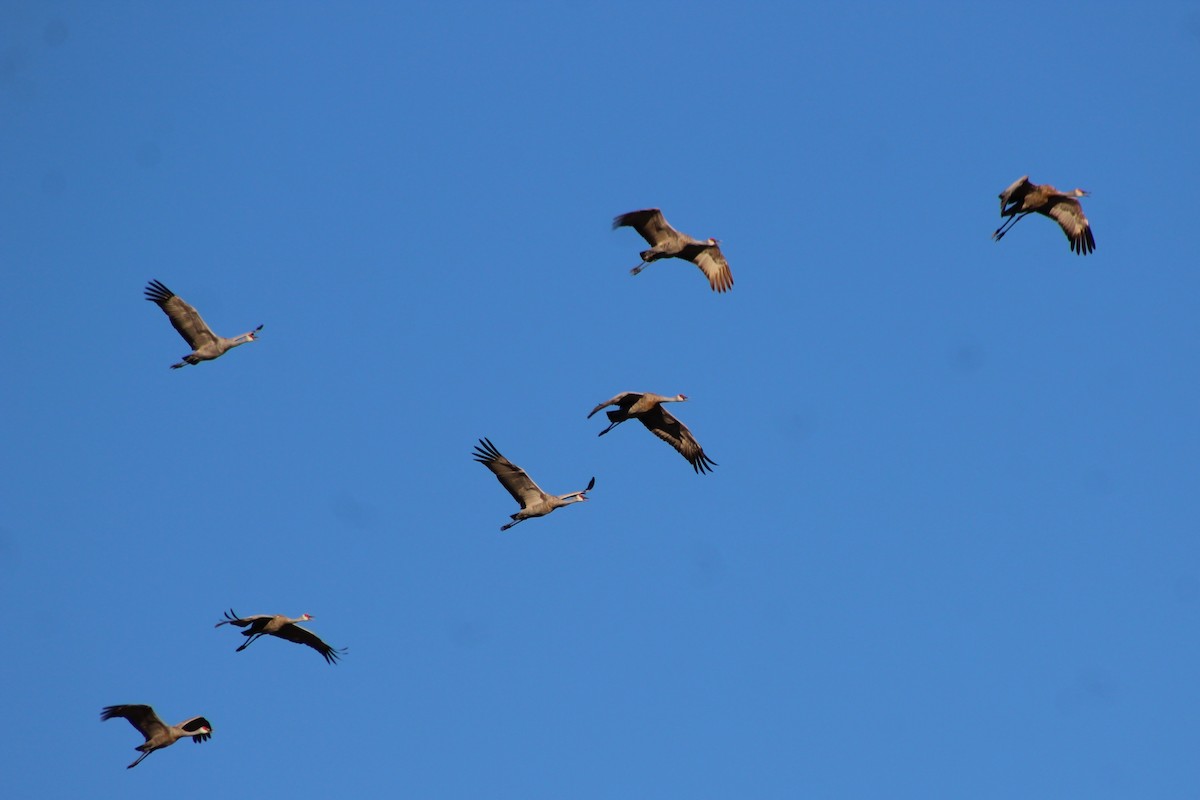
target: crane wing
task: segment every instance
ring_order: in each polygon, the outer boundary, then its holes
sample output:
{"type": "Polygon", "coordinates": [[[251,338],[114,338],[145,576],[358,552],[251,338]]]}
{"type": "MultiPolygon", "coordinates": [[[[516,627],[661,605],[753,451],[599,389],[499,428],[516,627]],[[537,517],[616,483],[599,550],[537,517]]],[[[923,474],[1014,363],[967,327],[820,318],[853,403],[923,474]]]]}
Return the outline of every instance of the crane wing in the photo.
{"type": "Polygon", "coordinates": [[[240,627],[250,626],[259,620],[269,620],[273,617],[270,615],[255,615],[244,618],[240,617],[231,609],[224,613],[225,618],[217,623],[214,627],[218,627],[224,624],[231,624],[240,627]]]}
{"type": "Polygon", "coordinates": [[[664,242],[678,238],[682,235],[668,224],[660,210],[656,208],[628,212],[613,219],[613,229],[625,226],[633,227],[652,247],[664,242]]]}
{"type": "Polygon", "coordinates": [[[734,286],[730,268],[718,245],[702,244],[694,254],[689,254],[687,258],[697,265],[707,278],[713,291],[724,292],[734,286]]]}
{"type": "Polygon", "coordinates": [[[655,435],[675,448],[693,467],[697,473],[705,473],[718,464],[708,458],[687,427],[660,405],[652,411],[638,417],[642,424],[655,435]]]}
{"type": "Polygon", "coordinates": [[[329,664],[335,664],[340,655],[347,651],[333,648],[327,644],[311,631],[293,623],[283,626],[274,636],[293,642],[309,646],[321,654],[329,664]]]}
{"type": "Polygon", "coordinates": [[[475,459],[493,472],[504,487],[523,508],[542,501],[548,497],[524,471],[504,457],[487,438],[483,438],[473,454],[475,459]]]}
{"type": "Polygon", "coordinates": [[[151,280],[145,290],[146,299],[156,303],[168,316],[173,326],[190,346],[195,350],[205,345],[214,344],[217,338],[195,309],[172,292],[159,281],[151,280]]]}
{"type": "Polygon", "coordinates": [[[1055,202],[1045,213],[1059,224],[1069,240],[1071,251],[1081,255],[1090,254],[1095,248],[1095,241],[1088,221],[1079,202],[1074,197],[1057,197],[1055,202]]]}
{"type": "Polygon", "coordinates": [[[205,741],[211,738],[212,725],[204,716],[196,716],[181,723],[178,727],[192,735],[193,742],[198,743],[205,741]],[[202,728],[209,728],[209,733],[197,732],[202,728]]]}
{"type": "Polygon", "coordinates": [[[102,709],[101,720],[104,721],[118,717],[127,719],[148,741],[159,734],[166,732],[167,728],[150,706],[137,704],[108,706],[102,709]]]}
{"type": "Polygon", "coordinates": [[[611,405],[621,405],[624,399],[632,395],[641,395],[641,393],[631,392],[622,392],[612,398],[598,405],[588,414],[588,418],[590,418],[599,411],[611,405]]]}
{"type": "Polygon", "coordinates": [[[1011,202],[1019,195],[1025,195],[1033,185],[1029,180],[1028,175],[1024,175],[999,194],[999,198],[1001,203],[1001,214],[1003,214],[1006,205],[1011,202]]]}

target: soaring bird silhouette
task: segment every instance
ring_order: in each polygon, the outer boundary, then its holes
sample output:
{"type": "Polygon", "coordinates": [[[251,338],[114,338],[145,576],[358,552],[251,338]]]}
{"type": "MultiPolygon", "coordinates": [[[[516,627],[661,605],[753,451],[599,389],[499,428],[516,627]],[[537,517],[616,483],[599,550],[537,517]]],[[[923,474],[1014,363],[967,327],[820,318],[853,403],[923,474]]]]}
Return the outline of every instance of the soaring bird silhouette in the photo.
{"type": "Polygon", "coordinates": [[[146,299],[156,303],[167,315],[171,323],[192,349],[191,353],[182,357],[181,361],[170,366],[174,370],[189,364],[195,365],[202,361],[216,359],[234,347],[255,340],[264,325],[259,325],[256,329],[232,338],[221,337],[214,334],[195,309],[157,280],[151,280],[144,291],[146,299]]]}
{"type": "Polygon", "coordinates": [[[217,623],[215,627],[227,624],[249,628],[241,633],[248,638],[234,652],[240,652],[261,636],[269,635],[311,647],[323,656],[328,663],[335,664],[340,656],[347,652],[345,649],[335,649],[324,642],[315,634],[297,623],[312,620],[312,616],[306,613],[294,619],[281,615],[258,615],[242,618],[238,617],[231,608],[225,615],[225,619],[217,623]]]}
{"type": "Polygon", "coordinates": [[[661,405],[668,402],[682,402],[689,399],[681,393],[671,397],[649,393],[623,392],[597,406],[588,414],[588,418],[610,405],[616,405],[616,409],[605,412],[611,424],[598,435],[604,435],[619,424],[629,419],[637,419],[655,435],[675,448],[693,467],[697,473],[704,473],[717,463],[708,458],[688,428],[661,405]]]}
{"type": "Polygon", "coordinates": [[[587,500],[586,493],[595,486],[595,477],[591,478],[585,490],[559,495],[550,495],[541,490],[525,471],[504,457],[487,438],[480,440],[473,453],[474,459],[492,471],[503,486],[521,506],[520,510],[510,516],[511,522],[502,526],[500,530],[505,531],[528,518],[544,516],[559,508],[570,504],[587,500]]]}
{"type": "Polygon", "coordinates": [[[714,291],[723,292],[733,287],[733,280],[729,266],[720,249],[718,240],[713,238],[700,241],[678,231],[667,222],[659,209],[654,208],[629,212],[616,217],[613,222],[613,229],[625,226],[633,227],[652,247],[640,253],[641,263],[632,269],[631,274],[636,275],[652,262],[666,258],[678,258],[692,262],[704,273],[714,291]]]}
{"type": "Polygon", "coordinates": [[[1088,221],[1077,198],[1088,196],[1088,192],[1078,188],[1065,192],[1061,192],[1049,184],[1040,185],[1031,183],[1026,175],[1016,181],[999,195],[1002,217],[1009,218],[991,235],[994,240],[999,241],[1016,222],[1028,215],[1035,212],[1054,219],[1062,229],[1067,237],[1072,251],[1081,255],[1089,254],[1095,250],[1095,241],[1088,221]]]}
{"type": "Polygon", "coordinates": [[[206,718],[198,716],[186,720],[175,726],[165,725],[149,705],[131,704],[109,706],[102,709],[101,721],[119,717],[127,719],[145,738],[145,742],[135,748],[142,754],[126,768],[133,768],[154,751],[170,746],[183,737],[191,737],[196,744],[211,739],[212,727],[206,718]]]}

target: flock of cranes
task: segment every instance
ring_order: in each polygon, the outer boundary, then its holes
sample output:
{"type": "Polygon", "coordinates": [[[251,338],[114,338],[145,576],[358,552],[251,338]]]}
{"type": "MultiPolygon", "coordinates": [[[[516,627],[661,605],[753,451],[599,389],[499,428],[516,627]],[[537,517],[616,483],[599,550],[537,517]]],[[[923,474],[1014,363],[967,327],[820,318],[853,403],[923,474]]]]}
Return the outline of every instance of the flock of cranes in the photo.
{"type": "MultiPolygon", "coordinates": [[[[701,241],[673,229],[659,209],[652,208],[625,213],[613,219],[613,228],[633,227],[651,247],[640,253],[641,262],[630,271],[635,276],[656,260],[676,258],[692,262],[702,271],[714,292],[725,292],[733,287],[732,273],[715,237],[701,241]]],[[[999,195],[1004,223],[991,236],[998,242],[1019,220],[1034,212],[1052,218],[1066,234],[1071,251],[1082,256],[1095,251],[1095,239],[1078,199],[1088,194],[1079,188],[1064,193],[1049,185],[1034,184],[1024,175],[999,195]]],[[[708,457],[687,426],[662,406],[667,403],[687,401],[685,394],[666,396],[643,392],[622,392],[592,408],[587,418],[606,408],[609,425],[597,435],[602,436],[629,419],[637,419],[646,429],[678,451],[698,475],[710,472],[717,463],[708,457]]],[[[523,469],[504,457],[488,438],[480,438],[472,457],[490,470],[521,507],[500,530],[505,531],[526,520],[547,515],[562,507],[586,501],[596,482],[593,476],[584,489],[556,496],[543,491],[523,469]]],[[[255,340],[263,325],[231,339],[215,335],[194,308],[155,279],[145,288],[145,298],[157,304],[192,350],[170,368],[175,369],[218,358],[235,347],[255,340]]],[[[136,749],[141,755],[126,768],[135,767],[151,753],[189,737],[198,744],[212,737],[212,724],[203,716],[195,716],[175,726],[164,724],[149,705],[128,704],[104,707],[100,719],[125,718],[146,738],[136,749]]],[[[278,615],[238,616],[231,608],[215,626],[230,625],[241,628],[245,640],[235,651],[240,652],[262,636],[271,636],[312,648],[331,665],[347,650],[333,648],[299,623],[313,619],[308,613],[295,618],[278,615]]]]}
{"type": "MultiPolygon", "coordinates": [[[[183,738],[191,737],[194,743],[200,743],[211,738],[213,727],[204,716],[196,716],[173,726],[165,725],[149,705],[125,704],[102,708],[101,721],[117,718],[125,718],[144,736],[144,743],[134,748],[142,754],[126,768],[134,768],[152,752],[169,746],[183,738]]],[[[329,664],[335,664],[340,656],[347,651],[329,646],[311,631],[296,624],[313,618],[306,613],[295,619],[280,615],[257,615],[241,618],[230,608],[215,627],[227,624],[247,628],[241,635],[248,637],[235,651],[240,652],[261,636],[269,635],[311,647],[324,657],[329,664]]]]}

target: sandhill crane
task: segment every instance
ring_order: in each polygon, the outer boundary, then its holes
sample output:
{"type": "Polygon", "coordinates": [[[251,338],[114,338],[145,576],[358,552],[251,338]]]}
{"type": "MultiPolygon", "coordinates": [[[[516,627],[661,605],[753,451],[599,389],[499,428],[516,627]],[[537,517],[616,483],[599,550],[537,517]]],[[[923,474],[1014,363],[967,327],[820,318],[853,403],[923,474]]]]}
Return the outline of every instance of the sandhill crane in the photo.
{"type": "Polygon", "coordinates": [[[1090,254],[1095,248],[1095,241],[1088,221],[1077,198],[1088,196],[1088,192],[1078,188],[1062,193],[1049,184],[1041,185],[1031,183],[1026,175],[1016,181],[999,195],[1002,217],[1008,217],[1004,224],[993,233],[992,238],[998,242],[1015,223],[1030,213],[1038,213],[1054,219],[1066,234],[1072,251],[1081,255],[1090,254]]]}
{"type": "Polygon", "coordinates": [[[656,436],[671,445],[692,465],[695,472],[703,474],[718,464],[708,458],[687,427],[662,407],[662,403],[687,401],[687,397],[682,394],[670,397],[649,393],[623,392],[597,406],[588,414],[588,418],[610,405],[616,405],[617,409],[606,412],[611,425],[599,433],[600,437],[627,419],[637,419],[656,436]]]}
{"type": "Polygon", "coordinates": [[[521,506],[521,510],[509,517],[513,521],[502,526],[500,530],[505,531],[528,518],[544,516],[563,506],[587,500],[586,493],[594,487],[595,477],[591,478],[585,490],[573,492],[558,496],[545,493],[523,470],[504,457],[487,438],[480,440],[473,453],[475,460],[483,464],[496,475],[497,479],[521,506]]]}
{"type": "Polygon", "coordinates": [[[137,704],[108,706],[102,709],[101,721],[119,717],[127,719],[145,738],[145,743],[134,748],[142,753],[127,769],[135,767],[152,752],[170,746],[183,737],[191,737],[196,744],[211,739],[212,727],[206,718],[198,716],[186,720],[175,726],[169,726],[162,722],[150,706],[137,704]]]}
{"type": "Polygon", "coordinates": [[[173,326],[194,351],[182,357],[181,361],[170,366],[174,370],[189,364],[195,365],[201,361],[216,359],[234,347],[255,340],[257,332],[262,330],[263,324],[253,330],[233,338],[220,337],[214,334],[195,309],[157,280],[151,280],[145,290],[145,298],[159,305],[169,318],[173,326]]]}
{"type": "Polygon", "coordinates": [[[667,222],[659,209],[653,208],[624,213],[613,220],[613,229],[625,226],[633,227],[652,247],[640,253],[641,263],[629,271],[635,276],[653,261],[673,257],[690,261],[698,266],[708,279],[712,290],[723,293],[734,285],[729,266],[719,247],[718,239],[711,238],[701,242],[677,231],[667,222]]]}
{"type": "Polygon", "coordinates": [[[225,624],[250,628],[241,633],[248,638],[234,652],[240,652],[261,636],[269,635],[311,647],[323,656],[329,664],[336,664],[339,657],[347,652],[344,648],[339,650],[328,645],[312,632],[296,624],[310,620],[312,616],[306,613],[295,619],[280,615],[256,615],[244,618],[239,618],[231,608],[225,615],[225,619],[215,624],[215,628],[225,624]]]}

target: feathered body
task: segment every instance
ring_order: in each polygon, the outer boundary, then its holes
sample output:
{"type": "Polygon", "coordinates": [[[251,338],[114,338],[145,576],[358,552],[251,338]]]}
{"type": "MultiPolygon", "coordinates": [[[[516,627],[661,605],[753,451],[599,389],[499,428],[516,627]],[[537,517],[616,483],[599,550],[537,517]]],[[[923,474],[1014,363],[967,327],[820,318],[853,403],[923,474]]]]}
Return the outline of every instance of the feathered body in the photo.
{"type": "Polygon", "coordinates": [[[240,652],[261,636],[268,635],[307,646],[315,650],[330,664],[335,664],[340,656],[346,653],[345,649],[336,649],[327,644],[314,633],[298,624],[312,619],[312,616],[306,613],[295,619],[280,615],[257,615],[241,618],[231,608],[225,615],[224,619],[216,623],[216,627],[226,624],[247,628],[241,634],[248,638],[234,652],[240,652]]]}
{"type": "Polygon", "coordinates": [[[487,438],[480,440],[473,453],[473,458],[494,473],[499,481],[520,505],[521,509],[510,516],[511,522],[502,526],[500,531],[505,531],[526,519],[544,516],[563,506],[587,500],[586,492],[591,490],[596,483],[593,476],[586,489],[561,495],[552,495],[545,492],[519,467],[503,456],[487,438]]]}
{"type": "Polygon", "coordinates": [[[182,357],[181,361],[170,366],[174,370],[190,364],[194,365],[206,360],[216,359],[234,347],[255,340],[257,333],[264,327],[260,324],[256,329],[232,338],[221,337],[214,334],[195,309],[158,280],[151,280],[144,291],[146,299],[157,304],[167,315],[173,326],[191,348],[192,352],[182,357]]]}
{"type": "Polygon", "coordinates": [[[186,720],[175,726],[165,725],[149,705],[129,704],[109,706],[102,709],[101,720],[104,721],[115,718],[126,718],[145,738],[145,743],[134,748],[142,754],[126,768],[133,768],[154,751],[170,746],[180,739],[191,737],[196,744],[211,739],[212,727],[206,718],[199,716],[186,720]]]}
{"type": "Polygon", "coordinates": [[[663,407],[663,403],[687,401],[687,396],[680,394],[670,397],[649,393],[623,392],[606,401],[599,404],[588,414],[588,419],[603,408],[616,405],[615,409],[605,412],[611,424],[598,435],[604,435],[619,424],[629,419],[637,419],[656,436],[671,445],[691,464],[697,473],[705,473],[718,464],[707,456],[688,428],[663,407]]]}
{"type": "Polygon", "coordinates": [[[720,249],[718,240],[710,238],[705,241],[697,240],[676,230],[667,222],[659,209],[654,208],[629,212],[616,217],[613,222],[613,229],[625,226],[632,227],[651,245],[650,249],[640,252],[642,263],[630,270],[635,276],[650,263],[664,258],[679,258],[693,263],[704,273],[714,291],[723,292],[733,287],[732,275],[728,264],[720,249]]]}
{"type": "Polygon", "coordinates": [[[1001,215],[1009,219],[993,233],[993,239],[1000,240],[1015,223],[1030,213],[1037,213],[1048,217],[1057,222],[1069,241],[1070,249],[1078,255],[1090,254],[1095,248],[1095,241],[1090,225],[1077,198],[1087,196],[1087,192],[1078,188],[1063,193],[1049,184],[1041,185],[1032,183],[1026,174],[999,194],[1001,215]]]}

